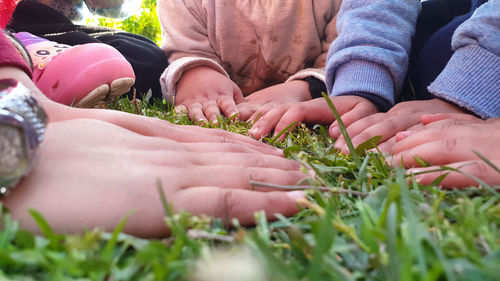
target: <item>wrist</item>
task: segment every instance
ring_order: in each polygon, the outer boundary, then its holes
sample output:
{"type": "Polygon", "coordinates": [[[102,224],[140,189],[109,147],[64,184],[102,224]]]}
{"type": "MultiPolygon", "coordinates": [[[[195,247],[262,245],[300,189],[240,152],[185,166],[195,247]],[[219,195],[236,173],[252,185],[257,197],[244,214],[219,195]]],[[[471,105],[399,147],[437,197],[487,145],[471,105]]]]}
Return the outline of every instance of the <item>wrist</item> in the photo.
{"type": "Polygon", "coordinates": [[[28,173],[32,162],[35,157],[37,149],[42,141],[47,119],[44,111],[38,104],[35,98],[30,95],[30,91],[17,81],[10,79],[0,80],[0,197],[4,196],[15,186],[22,176],[28,173]]]}
{"type": "Polygon", "coordinates": [[[294,80],[286,82],[288,84],[292,84],[297,88],[299,93],[300,93],[300,99],[303,100],[308,100],[312,99],[312,97],[309,88],[309,84],[307,81],[303,80],[294,80]]]}

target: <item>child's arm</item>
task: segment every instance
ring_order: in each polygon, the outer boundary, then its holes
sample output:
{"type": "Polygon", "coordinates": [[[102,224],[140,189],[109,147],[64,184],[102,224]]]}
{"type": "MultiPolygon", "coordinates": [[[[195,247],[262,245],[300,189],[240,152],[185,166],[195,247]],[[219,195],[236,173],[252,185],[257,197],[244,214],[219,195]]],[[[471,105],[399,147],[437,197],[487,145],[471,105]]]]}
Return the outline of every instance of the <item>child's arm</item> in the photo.
{"type": "Polygon", "coordinates": [[[189,110],[194,107],[196,114],[190,117],[195,117],[194,121],[203,120],[217,121],[215,115],[220,114],[219,108],[228,118],[238,112],[236,103],[243,101],[242,93],[231,80],[221,64],[220,55],[216,49],[217,42],[211,42],[207,33],[207,22],[206,12],[201,5],[201,1],[177,1],[163,0],[158,2],[158,12],[162,30],[163,42],[162,49],[166,52],[170,65],[165,71],[160,79],[163,94],[166,99],[189,110]],[[207,83],[206,77],[214,78],[207,83]],[[189,73],[190,78],[183,79],[189,73]],[[203,81],[197,81],[202,76],[203,81]]]}
{"type": "MultiPolygon", "coordinates": [[[[500,19],[500,0],[492,0],[479,7],[471,18],[462,24],[456,31],[453,38],[452,45],[455,52],[440,75],[428,88],[429,92],[441,99],[404,103],[398,104],[387,113],[369,117],[352,124],[349,130],[354,143],[360,143],[375,135],[383,135],[383,140],[389,140],[381,146],[385,150],[390,152],[395,142],[393,137],[400,131],[404,131],[420,122],[420,118],[423,114],[432,113],[460,113],[467,110],[483,118],[500,117],[500,100],[498,96],[500,89],[500,83],[497,77],[500,69],[500,27],[497,23],[500,19]]],[[[337,129],[336,132],[331,132],[332,137],[339,137],[338,147],[344,146],[344,142],[337,129]]]]}
{"type": "Polygon", "coordinates": [[[396,95],[401,90],[408,66],[411,38],[414,33],[417,18],[421,7],[419,0],[402,1],[398,0],[370,0],[366,1],[344,0],[338,18],[338,25],[339,37],[332,43],[327,60],[326,71],[327,75],[326,84],[331,96],[356,95],[369,99],[382,110],[387,110],[394,105],[396,95]]]}
{"type": "Polygon", "coordinates": [[[447,100],[472,112],[483,118],[500,117],[500,100],[499,96],[500,90],[500,0],[490,0],[477,9],[471,18],[457,28],[452,39],[452,47],[455,52],[444,69],[428,89],[434,96],[447,100]]]}
{"type": "MultiPolygon", "coordinates": [[[[326,83],[332,100],[336,105],[346,125],[373,113],[376,105],[379,110],[388,110],[394,103],[395,93],[399,92],[402,86],[408,63],[408,55],[411,45],[411,37],[414,32],[416,21],[420,8],[420,1],[380,0],[359,1],[355,0],[343,0],[337,19],[337,26],[338,36],[331,45],[326,64],[326,83]],[[343,106],[360,104],[364,105],[347,108],[342,108],[343,106]]],[[[267,134],[270,130],[268,125],[263,123],[266,119],[275,124],[289,124],[295,121],[315,122],[316,118],[312,120],[307,119],[311,114],[305,112],[289,113],[284,116],[276,113],[277,108],[271,117],[255,122],[256,136],[267,134]]],[[[307,106],[297,106],[292,110],[316,110],[315,114],[320,110],[309,107],[313,104],[308,102],[307,106]]],[[[279,111],[286,112],[288,106],[282,106],[279,111]]],[[[335,121],[328,118],[321,118],[326,122],[335,121]]],[[[324,106],[321,111],[326,113],[328,109],[324,106]]],[[[278,126],[275,131],[282,127],[278,126]]]]}

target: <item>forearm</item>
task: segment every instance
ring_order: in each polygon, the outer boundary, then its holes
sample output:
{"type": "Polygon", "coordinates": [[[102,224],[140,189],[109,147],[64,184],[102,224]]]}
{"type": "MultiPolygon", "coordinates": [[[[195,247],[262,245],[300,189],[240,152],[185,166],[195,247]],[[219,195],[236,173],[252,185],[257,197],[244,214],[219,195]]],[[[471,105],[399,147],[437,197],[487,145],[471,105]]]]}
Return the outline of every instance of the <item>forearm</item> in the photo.
{"type": "Polygon", "coordinates": [[[339,35],[330,48],[326,66],[327,88],[332,96],[354,94],[361,92],[380,97],[389,106],[394,104],[395,96],[401,89],[408,65],[408,56],[411,46],[411,38],[415,30],[416,20],[420,10],[420,1],[416,0],[407,1],[395,0],[344,0],[339,14],[337,25],[339,35]]]}
{"type": "Polygon", "coordinates": [[[498,77],[500,70],[500,0],[492,0],[479,7],[471,18],[457,29],[453,37],[452,46],[455,52],[445,68],[428,89],[434,96],[450,101],[484,118],[500,117],[500,101],[497,96],[500,91],[500,81],[498,77]]]}

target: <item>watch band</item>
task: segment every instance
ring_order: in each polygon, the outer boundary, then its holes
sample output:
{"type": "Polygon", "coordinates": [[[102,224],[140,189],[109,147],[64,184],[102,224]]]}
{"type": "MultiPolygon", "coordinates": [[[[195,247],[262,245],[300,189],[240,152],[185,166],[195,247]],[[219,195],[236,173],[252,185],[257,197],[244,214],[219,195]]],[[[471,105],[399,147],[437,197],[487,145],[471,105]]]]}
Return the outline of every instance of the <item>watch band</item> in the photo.
{"type": "Polygon", "coordinates": [[[20,83],[12,79],[0,80],[0,197],[4,196],[15,186],[22,176],[28,173],[32,162],[35,157],[37,149],[43,140],[43,136],[47,122],[47,116],[44,110],[30,93],[29,89],[25,87],[20,83]]]}

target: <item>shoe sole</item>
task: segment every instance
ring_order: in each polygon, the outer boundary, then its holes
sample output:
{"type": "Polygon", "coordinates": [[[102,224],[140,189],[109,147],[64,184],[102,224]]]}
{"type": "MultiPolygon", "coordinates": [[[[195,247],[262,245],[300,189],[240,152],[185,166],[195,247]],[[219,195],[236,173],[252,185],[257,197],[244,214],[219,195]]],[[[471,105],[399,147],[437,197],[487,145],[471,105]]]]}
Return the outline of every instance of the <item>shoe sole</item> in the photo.
{"type": "Polygon", "coordinates": [[[72,106],[82,108],[90,108],[99,107],[109,98],[118,97],[123,95],[129,92],[131,87],[136,81],[132,78],[122,78],[114,80],[109,84],[111,85],[104,84],[98,87],[92,91],[75,104],[72,106]]]}

